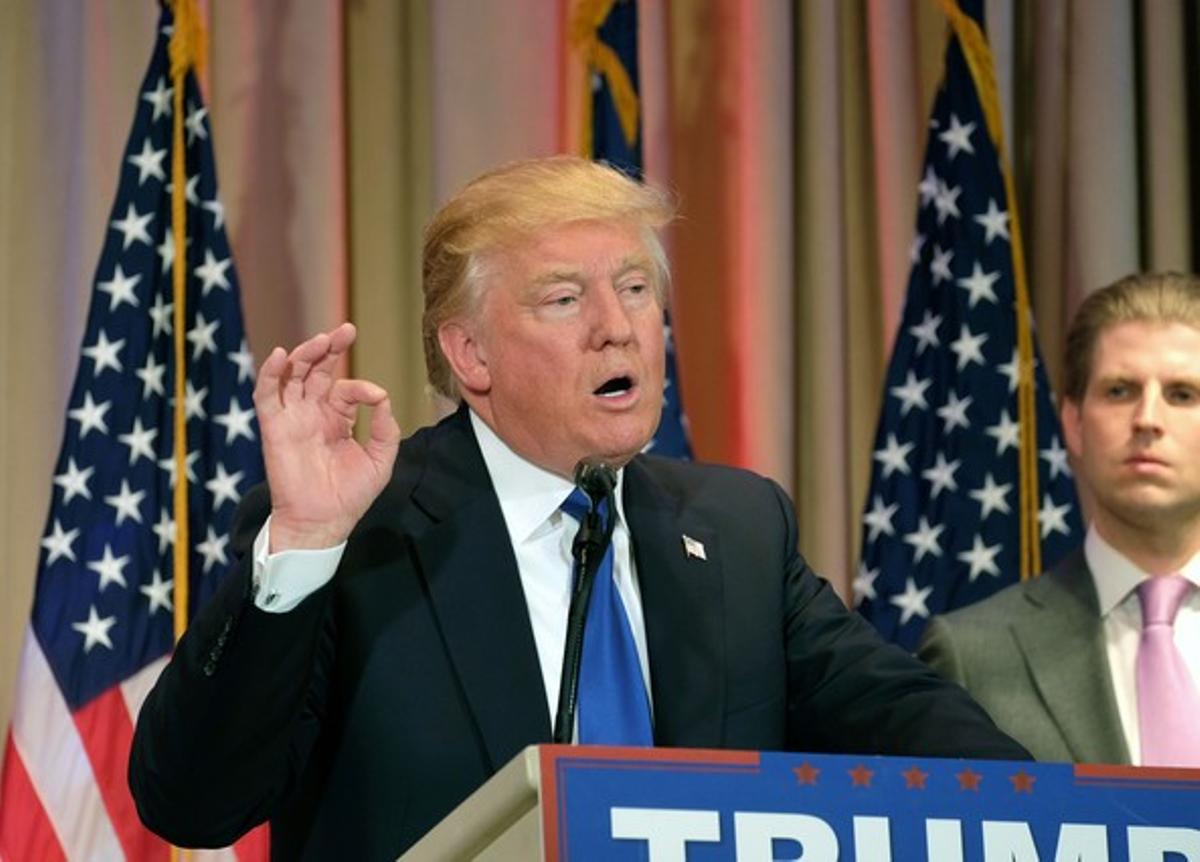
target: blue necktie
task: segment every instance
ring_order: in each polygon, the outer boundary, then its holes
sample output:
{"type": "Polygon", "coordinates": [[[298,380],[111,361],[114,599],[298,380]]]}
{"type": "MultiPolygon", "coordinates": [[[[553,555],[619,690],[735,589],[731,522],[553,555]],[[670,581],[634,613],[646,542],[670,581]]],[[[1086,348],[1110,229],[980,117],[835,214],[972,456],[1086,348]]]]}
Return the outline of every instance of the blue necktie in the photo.
{"type": "MultiPolygon", "coordinates": [[[[579,681],[578,714],[578,739],[583,744],[652,746],[653,738],[649,704],[629,620],[614,581],[614,550],[610,542],[596,573],[586,617],[579,681]]],[[[586,495],[577,487],[562,505],[561,509],[581,523],[589,507],[586,495]]],[[[601,519],[607,518],[607,504],[605,500],[599,505],[601,519]]]]}

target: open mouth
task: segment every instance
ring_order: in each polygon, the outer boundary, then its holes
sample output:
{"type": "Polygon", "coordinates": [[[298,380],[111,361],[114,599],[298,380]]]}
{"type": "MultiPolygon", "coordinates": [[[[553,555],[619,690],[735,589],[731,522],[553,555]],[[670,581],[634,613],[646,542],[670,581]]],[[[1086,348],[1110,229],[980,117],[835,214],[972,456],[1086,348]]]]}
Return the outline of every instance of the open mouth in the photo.
{"type": "Polygon", "coordinates": [[[608,379],[594,390],[594,394],[601,397],[612,398],[617,398],[627,394],[633,389],[634,383],[631,377],[623,375],[608,379]]]}

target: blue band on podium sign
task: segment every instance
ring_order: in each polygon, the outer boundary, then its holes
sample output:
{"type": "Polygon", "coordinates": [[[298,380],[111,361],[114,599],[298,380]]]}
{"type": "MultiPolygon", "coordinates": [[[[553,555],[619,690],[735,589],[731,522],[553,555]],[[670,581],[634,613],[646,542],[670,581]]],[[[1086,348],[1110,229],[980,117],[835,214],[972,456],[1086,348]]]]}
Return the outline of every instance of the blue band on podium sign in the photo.
{"type": "Polygon", "coordinates": [[[543,746],[542,750],[543,838],[546,859],[575,862],[632,860],[704,862],[799,860],[803,862],[1057,862],[1200,862],[1200,770],[885,757],[563,746],[543,746]]]}

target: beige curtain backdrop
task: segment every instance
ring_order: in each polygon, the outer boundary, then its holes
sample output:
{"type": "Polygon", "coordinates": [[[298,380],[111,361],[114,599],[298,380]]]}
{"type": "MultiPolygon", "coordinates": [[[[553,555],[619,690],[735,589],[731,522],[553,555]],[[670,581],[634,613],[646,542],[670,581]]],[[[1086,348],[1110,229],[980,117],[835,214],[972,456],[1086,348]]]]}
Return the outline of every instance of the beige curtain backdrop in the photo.
{"type": "MultiPolygon", "coordinates": [[[[903,299],[928,110],[940,73],[947,29],[933,0],[641,0],[647,174],[677,192],[684,216],[668,238],[674,261],[675,325],[684,395],[698,457],[753,467],[782,482],[797,498],[803,550],[845,594],[852,574],[883,373],[903,299]]],[[[387,385],[403,427],[411,431],[437,414],[425,388],[420,333],[419,226],[466,178],[498,162],[566,148],[571,94],[564,83],[566,0],[265,0],[253,4],[211,3],[207,91],[223,197],[255,355],[351,316],[361,328],[352,370],[387,385]]],[[[93,274],[157,14],[154,2],[12,0],[0,5],[0,389],[0,722],[7,724],[18,649],[28,615],[51,482],[93,274]]],[[[1187,88],[1195,85],[1195,16],[1181,0],[992,0],[988,5],[1026,236],[1039,340],[1054,375],[1066,318],[1085,291],[1140,267],[1194,268],[1187,88]]]]}

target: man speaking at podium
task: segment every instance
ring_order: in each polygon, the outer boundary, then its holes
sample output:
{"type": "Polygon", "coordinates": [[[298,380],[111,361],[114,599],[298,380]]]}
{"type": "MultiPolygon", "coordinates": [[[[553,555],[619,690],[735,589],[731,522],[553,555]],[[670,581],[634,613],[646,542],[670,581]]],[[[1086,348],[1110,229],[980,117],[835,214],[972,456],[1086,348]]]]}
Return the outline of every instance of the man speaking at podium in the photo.
{"type": "Polygon", "coordinates": [[[356,334],[349,323],[265,359],[255,395],[270,486],[246,497],[235,538],[240,563],[186,634],[140,714],[130,766],[130,784],[144,822],[177,845],[221,846],[269,818],[275,858],[388,858],[402,852],[525,746],[560,739],[589,743],[1017,758],[1027,757],[966,694],[879,637],[807,565],[797,549],[792,504],[776,484],[748,472],[639,455],[659,422],[664,372],[662,312],[670,276],[658,233],[673,215],[662,194],[588,160],[560,157],[510,165],[476,179],[435,216],[425,235],[423,333],[430,384],[461,404],[456,413],[403,441],[380,386],[333,376],[356,334]],[[351,436],[358,408],[370,412],[365,444],[351,436]]]}

